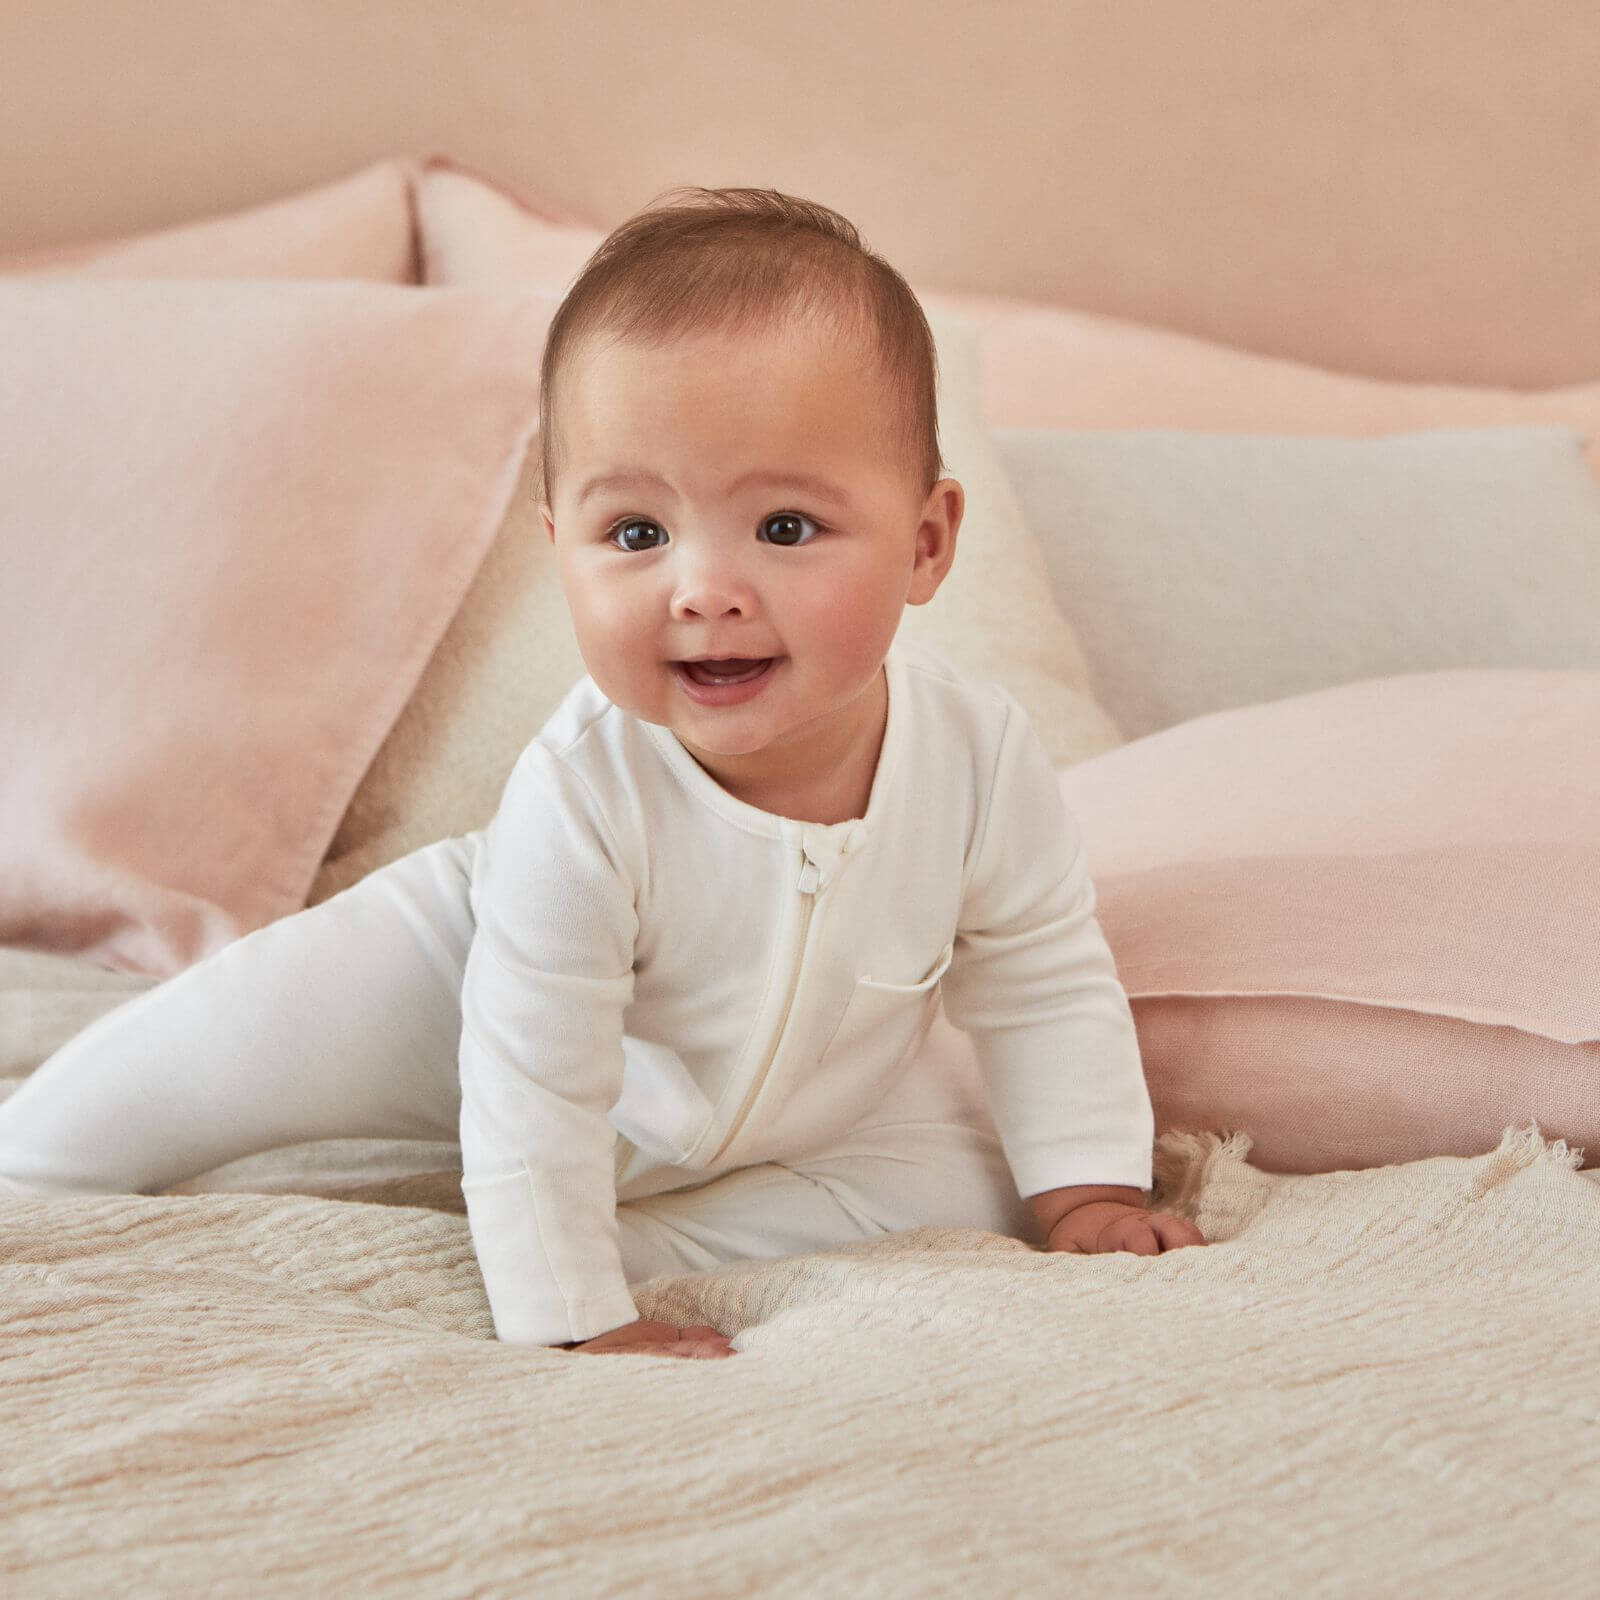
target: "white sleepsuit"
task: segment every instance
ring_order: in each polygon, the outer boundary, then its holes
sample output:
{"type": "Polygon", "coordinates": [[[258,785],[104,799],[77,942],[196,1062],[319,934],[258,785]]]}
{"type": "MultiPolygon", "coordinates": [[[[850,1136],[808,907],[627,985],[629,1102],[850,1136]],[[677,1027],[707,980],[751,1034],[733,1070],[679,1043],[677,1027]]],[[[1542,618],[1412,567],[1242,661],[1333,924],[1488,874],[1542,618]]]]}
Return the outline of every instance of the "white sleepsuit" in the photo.
{"type": "Polygon", "coordinates": [[[723,791],[668,731],[618,710],[585,678],[520,757],[488,828],[411,854],[329,901],[257,931],[111,1014],[69,1043],[0,1107],[0,1177],[26,1192],[155,1190],[255,1150],[322,1137],[460,1137],[468,1221],[500,1339],[544,1345],[591,1337],[637,1317],[628,1284],[739,1257],[785,1254],[922,1223],[951,1222],[1025,1234],[1024,1195],[1075,1183],[1150,1187],[1153,1122],[1130,1011],[1097,922],[1080,838],[1046,754],[1011,697],[900,641],[887,656],[888,720],[865,816],[829,826],[764,813],[723,791]]]}

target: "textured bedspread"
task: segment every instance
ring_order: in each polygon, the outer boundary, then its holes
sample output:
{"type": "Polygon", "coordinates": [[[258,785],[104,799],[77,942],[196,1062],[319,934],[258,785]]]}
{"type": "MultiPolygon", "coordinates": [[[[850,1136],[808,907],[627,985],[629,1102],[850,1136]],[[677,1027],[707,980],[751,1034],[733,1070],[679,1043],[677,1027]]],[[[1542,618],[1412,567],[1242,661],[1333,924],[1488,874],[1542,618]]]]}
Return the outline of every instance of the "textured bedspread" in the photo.
{"type": "Polygon", "coordinates": [[[737,1329],[740,1354],[723,1362],[580,1356],[496,1344],[452,1175],[302,1179],[361,1199],[226,1193],[0,1205],[0,1594],[33,1595],[985,1595],[1527,1595],[1587,1582],[1600,1522],[1600,1185],[1531,1129],[1484,1156],[1306,1178],[1257,1172],[1243,1137],[1166,1135],[1158,1145],[1159,1200],[1196,1218],[1215,1244],[1158,1257],[1048,1255],[984,1232],[927,1229],[828,1253],[661,1281],[639,1292],[643,1312],[737,1329]]]}

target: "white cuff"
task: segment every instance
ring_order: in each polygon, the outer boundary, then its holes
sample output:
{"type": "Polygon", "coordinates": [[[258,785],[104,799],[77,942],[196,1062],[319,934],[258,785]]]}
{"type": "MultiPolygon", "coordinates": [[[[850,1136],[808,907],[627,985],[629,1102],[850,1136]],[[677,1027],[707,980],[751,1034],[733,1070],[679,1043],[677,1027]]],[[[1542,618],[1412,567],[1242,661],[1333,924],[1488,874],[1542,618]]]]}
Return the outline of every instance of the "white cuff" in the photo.
{"type": "Polygon", "coordinates": [[[462,1184],[471,1235],[499,1339],[507,1343],[551,1345],[584,1340],[639,1319],[627,1286],[617,1242],[615,1206],[562,1206],[559,1214],[542,1220],[534,1181],[526,1170],[497,1178],[464,1177],[462,1184]],[[540,1226],[543,1220],[557,1236],[548,1240],[540,1226]]]}
{"type": "Polygon", "coordinates": [[[1119,1150],[1064,1147],[1007,1154],[1019,1195],[1025,1198],[1058,1188],[1089,1185],[1133,1187],[1147,1192],[1153,1188],[1153,1149],[1147,1145],[1119,1150]]]}

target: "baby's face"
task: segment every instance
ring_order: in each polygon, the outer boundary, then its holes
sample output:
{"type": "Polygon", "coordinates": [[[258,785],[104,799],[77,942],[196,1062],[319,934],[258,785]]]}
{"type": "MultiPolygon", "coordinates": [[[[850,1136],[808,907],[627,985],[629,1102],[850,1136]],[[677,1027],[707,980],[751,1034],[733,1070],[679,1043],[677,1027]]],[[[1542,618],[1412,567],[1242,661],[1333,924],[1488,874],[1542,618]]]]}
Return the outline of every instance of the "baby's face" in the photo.
{"type": "Polygon", "coordinates": [[[730,787],[801,768],[806,751],[833,749],[882,704],[879,671],[906,604],[930,599],[949,565],[961,512],[961,486],[946,478],[927,494],[890,438],[878,369],[860,350],[833,336],[777,329],[757,335],[698,334],[660,346],[614,342],[585,346],[558,379],[561,458],[553,499],[544,511],[581,653],[596,683],[615,704],[673,731],[701,764],[730,787]],[[720,684],[702,661],[727,656],[720,684]]]}

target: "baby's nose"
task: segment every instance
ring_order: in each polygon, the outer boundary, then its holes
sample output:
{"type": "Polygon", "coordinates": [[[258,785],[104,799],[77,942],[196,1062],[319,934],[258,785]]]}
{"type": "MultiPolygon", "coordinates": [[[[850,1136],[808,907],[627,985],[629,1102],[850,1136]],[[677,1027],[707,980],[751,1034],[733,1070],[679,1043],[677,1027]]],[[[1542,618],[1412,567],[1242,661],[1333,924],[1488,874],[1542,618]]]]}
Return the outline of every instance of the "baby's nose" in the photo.
{"type": "Polygon", "coordinates": [[[737,570],[727,563],[702,562],[683,574],[676,587],[672,603],[674,615],[714,618],[746,615],[752,608],[752,593],[748,583],[737,570]]]}

